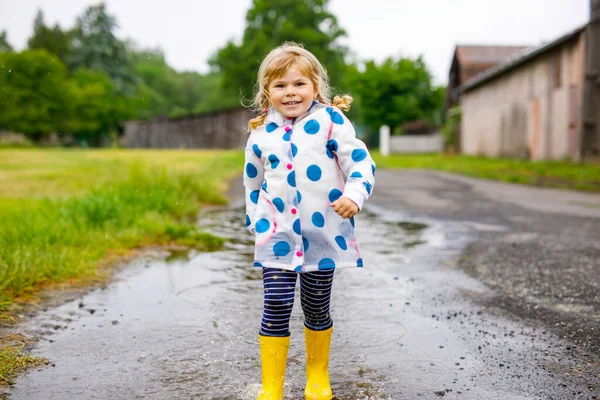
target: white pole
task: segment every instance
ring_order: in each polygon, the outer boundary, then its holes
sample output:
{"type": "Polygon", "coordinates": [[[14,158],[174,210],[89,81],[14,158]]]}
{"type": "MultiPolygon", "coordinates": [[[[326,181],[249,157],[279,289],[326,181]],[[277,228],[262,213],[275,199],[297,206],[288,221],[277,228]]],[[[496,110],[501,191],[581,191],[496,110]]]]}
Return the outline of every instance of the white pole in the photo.
{"type": "Polygon", "coordinates": [[[390,152],[390,130],[389,126],[385,125],[380,127],[379,136],[380,134],[380,151],[381,155],[386,156],[388,156],[390,152]]]}

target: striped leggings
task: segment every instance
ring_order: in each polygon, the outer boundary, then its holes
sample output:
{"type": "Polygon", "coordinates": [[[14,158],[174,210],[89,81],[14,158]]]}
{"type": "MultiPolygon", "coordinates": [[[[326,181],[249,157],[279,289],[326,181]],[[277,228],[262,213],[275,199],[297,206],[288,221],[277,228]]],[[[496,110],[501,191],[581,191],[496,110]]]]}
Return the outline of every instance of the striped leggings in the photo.
{"type": "Polygon", "coordinates": [[[330,300],[334,269],[303,273],[272,268],[263,268],[264,306],[260,334],[264,336],[289,336],[289,323],[294,301],[294,294],[297,276],[300,276],[301,303],[305,319],[304,323],[307,328],[313,330],[327,330],[333,325],[330,315],[330,300]]]}

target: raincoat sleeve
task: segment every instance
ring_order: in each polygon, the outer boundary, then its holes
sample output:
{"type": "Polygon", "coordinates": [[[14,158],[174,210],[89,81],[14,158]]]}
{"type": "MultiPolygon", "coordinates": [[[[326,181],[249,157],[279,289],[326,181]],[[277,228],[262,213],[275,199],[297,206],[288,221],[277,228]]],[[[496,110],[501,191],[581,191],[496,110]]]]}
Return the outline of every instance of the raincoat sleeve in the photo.
{"type": "Polygon", "coordinates": [[[334,108],[331,114],[332,123],[331,136],[327,144],[328,149],[337,156],[338,164],[346,179],[343,196],[348,197],[358,205],[359,209],[362,209],[364,203],[371,195],[375,182],[374,176],[376,167],[365,144],[361,140],[357,139],[354,127],[345,115],[339,110],[334,108]]]}
{"type": "Polygon", "coordinates": [[[254,134],[253,130],[245,146],[245,156],[243,182],[245,189],[246,214],[245,219],[246,228],[253,234],[255,233],[255,223],[254,218],[261,186],[264,179],[264,168],[260,150],[253,144],[254,134]]]}

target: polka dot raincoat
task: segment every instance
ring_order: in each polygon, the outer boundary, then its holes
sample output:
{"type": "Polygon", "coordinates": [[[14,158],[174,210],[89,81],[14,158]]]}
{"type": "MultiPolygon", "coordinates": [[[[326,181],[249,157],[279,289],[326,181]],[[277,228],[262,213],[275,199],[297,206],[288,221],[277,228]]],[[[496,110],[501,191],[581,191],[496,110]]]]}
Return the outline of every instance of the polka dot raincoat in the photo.
{"type": "Polygon", "coordinates": [[[339,109],[314,102],[307,113],[293,120],[284,117],[272,108],[266,117],[265,124],[252,131],[245,147],[244,185],[246,189],[246,227],[255,237],[255,257],[254,266],[274,268],[304,272],[350,266],[362,267],[363,263],[354,232],[354,218],[344,219],[333,210],[330,204],[343,195],[349,198],[361,208],[373,191],[375,165],[364,143],[356,138],[354,127],[339,109]]]}

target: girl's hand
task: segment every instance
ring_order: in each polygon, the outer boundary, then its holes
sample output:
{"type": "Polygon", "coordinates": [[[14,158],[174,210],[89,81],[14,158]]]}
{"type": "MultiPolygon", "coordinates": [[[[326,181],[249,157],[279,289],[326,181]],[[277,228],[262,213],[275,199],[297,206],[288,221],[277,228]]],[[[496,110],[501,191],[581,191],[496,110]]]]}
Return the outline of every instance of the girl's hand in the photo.
{"type": "Polygon", "coordinates": [[[341,197],[330,205],[334,208],[334,211],[344,218],[351,218],[358,213],[359,209],[356,203],[347,197],[341,197]]]}

